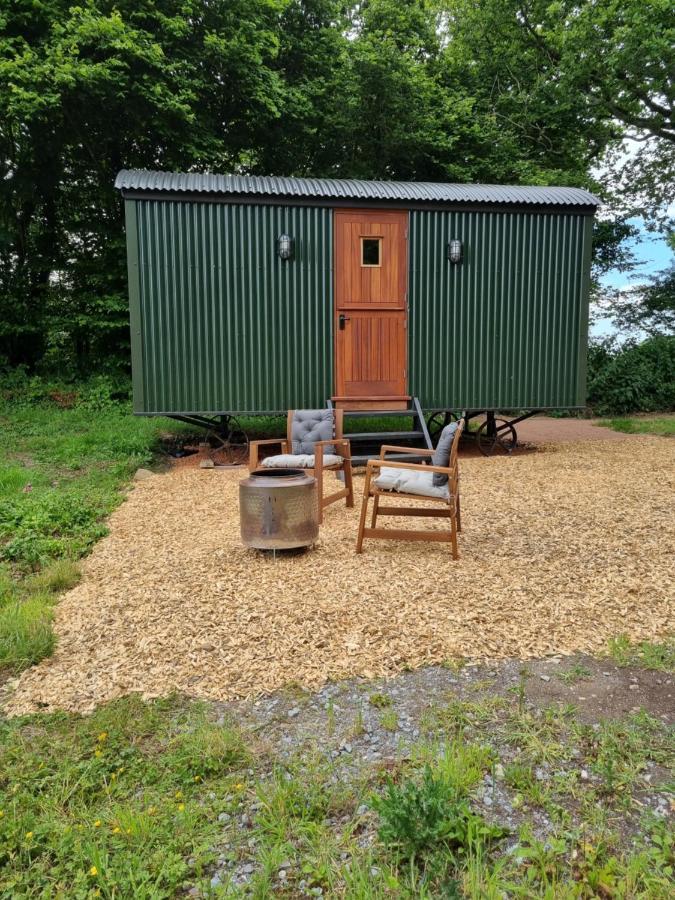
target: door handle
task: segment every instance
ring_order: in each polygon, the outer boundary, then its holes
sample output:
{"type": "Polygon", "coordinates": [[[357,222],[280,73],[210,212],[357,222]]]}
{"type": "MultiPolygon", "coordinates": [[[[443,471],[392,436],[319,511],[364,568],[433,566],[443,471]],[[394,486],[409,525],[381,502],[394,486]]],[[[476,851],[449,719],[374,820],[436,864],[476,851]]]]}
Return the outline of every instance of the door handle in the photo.
{"type": "Polygon", "coordinates": [[[339,314],[339,329],[344,330],[346,321],[350,320],[350,317],[347,316],[343,314],[339,314]]]}

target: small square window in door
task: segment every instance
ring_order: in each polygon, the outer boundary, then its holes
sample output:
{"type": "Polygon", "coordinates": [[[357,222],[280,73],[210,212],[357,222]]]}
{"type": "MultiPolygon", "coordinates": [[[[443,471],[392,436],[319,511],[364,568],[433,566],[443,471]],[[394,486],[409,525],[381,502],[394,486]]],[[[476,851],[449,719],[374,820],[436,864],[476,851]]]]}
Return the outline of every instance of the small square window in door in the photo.
{"type": "Polygon", "coordinates": [[[361,237],[361,263],[362,267],[381,267],[381,238],[371,238],[361,237]]]}

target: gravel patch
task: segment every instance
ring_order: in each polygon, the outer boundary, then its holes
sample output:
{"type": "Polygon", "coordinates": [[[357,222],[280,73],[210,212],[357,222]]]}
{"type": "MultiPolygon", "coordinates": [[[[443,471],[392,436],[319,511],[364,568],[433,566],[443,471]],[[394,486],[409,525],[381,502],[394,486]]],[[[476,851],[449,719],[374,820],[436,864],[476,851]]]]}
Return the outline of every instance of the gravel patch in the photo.
{"type": "MultiPolygon", "coordinates": [[[[505,717],[522,689],[524,709],[531,712],[574,703],[576,719],[596,729],[604,721],[644,710],[671,728],[675,723],[675,676],[661,672],[617,667],[610,660],[580,656],[535,660],[524,666],[520,659],[482,665],[469,664],[457,670],[434,666],[400,674],[388,680],[351,679],[328,685],[315,692],[295,690],[277,693],[267,698],[214,704],[214,714],[222,723],[234,721],[255,738],[281,766],[300,758],[313,759],[317,753],[332,770],[334,782],[355,783],[360,779],[376,781],[403,768],[425,742],[438,741],[438,751],[443,752],[443,738],[428,717],[429,712],[456,701],[479,706],[498,700],[509,702],[495,717],[505,717]],[[393,729],[383,727],[383,713],[397,713],[398,725],[393,729]],[[586,674],[572,684],[562,676],[578,667],[586,674]],[[640,706],[630,688],[636,678],[641,683],[640,706]]],[[[535,838],[546,840],[561,824],[549,811],[523,803],[518,791],[507,783],[507,765],[518,757],[521,749],[505,742],[498,729],[491,728],[486,736],[500,760],[472,793],[472,807],[490,821],[508,829],[512,837],[504,852],[512,852],[519,845],[514,840],[519,826],[527,821],[535,838]]],[[[614,821],[628,844],[642,831],[646,809],[662,820],[673,819],[675,806],[669,786],[672,772],[649,761],[634,794],[635,802],[614,821]]],[[[224,821],[223,854],[211,883],[247,888],[257,870],[254,839],[243,842],[247,850],[233,852],[236,831],[253,829],[259,804],[242,799],[239,814],[224,821]]],[[[534,777],[546,791],[558,780],[577,777],[590,790],[601,780],[587,768],[581,750],[573,747],[565,759],[535,766],[534,777]]],[[[338,834],[350,818],[358,820],[358,844],[366,848],[377,841],[378,818],[365,802],[348,815],[329,818],[325,823],[338,834]]],[[[312,896],[314,889],[302,879],[298,861],[285,860],[279,867],[275,883],[280,892],[286,882],[294,879],[300,896],[312,896]]],[[[578,814],[577,802],[571,795],[564,803],[572,822],[578,814]]],[[[471,737],[482,742],[486,737],[477,733],[471,737]]]]}
{"type": "Polygon", "coordinates": [[[380,764],[408,758],[425,728],[424,714],[453,700],[479,702],[500,696],[516,703],[516,695],[522,683],[530,708],[574,705],[576,719],[590,725],[644,710],[670,726],[675,725],[675,676],[663,672],[619,667],[605,659],[577,656],[566,659],[557,657],[525,663],[517,659],[484,664],[468,663],[457,668],[431,666],[400,674],[390,679],[350,679],[326,685],[317,692],[295,690],[278,692],[267,698],[213,704],[222,722],[229,718],[260,737],[274,755],[282,760],[320,745],[321,752],[345,769],[357,770],[373,761],[380,764]],[[561,675],[581,664],[588,674],[573,683],[566,683],[561,675]],[[392,729],[383,724],[385,710],[396,714],[397,725],[392,729]],[[631,690],[635,679],[641,684],[639,698],[631,690]]]}

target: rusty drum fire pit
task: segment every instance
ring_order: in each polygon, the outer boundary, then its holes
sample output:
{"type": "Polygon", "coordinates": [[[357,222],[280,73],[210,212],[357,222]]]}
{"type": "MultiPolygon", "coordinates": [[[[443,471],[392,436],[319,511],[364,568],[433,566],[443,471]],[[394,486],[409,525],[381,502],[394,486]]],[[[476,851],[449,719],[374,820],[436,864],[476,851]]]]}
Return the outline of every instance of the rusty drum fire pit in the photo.
{"type": "Polygon", "coordinates": [[[314,543],[318,536],[318,512],[316,480],[301,469],[258,469],[240,482],[240,520],[242,541],[247,547],[272,550],[306,547],[314,543]]]}

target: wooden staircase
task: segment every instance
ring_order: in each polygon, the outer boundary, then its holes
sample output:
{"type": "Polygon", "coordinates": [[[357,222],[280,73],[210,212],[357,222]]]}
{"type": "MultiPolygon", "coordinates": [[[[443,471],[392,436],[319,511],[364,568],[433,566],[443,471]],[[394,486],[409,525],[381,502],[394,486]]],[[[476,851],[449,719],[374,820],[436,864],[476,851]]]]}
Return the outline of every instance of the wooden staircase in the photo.
{"type": "MultiPolygon", "coordinates": [[[[389,444],[414,448],[433,448],[421,407],[417,398],[413,396],[405,409],[361,409],[344,411],[344,436],[351,441],[352,462],[353,466],[364,466],[369,459],[378,458],[382,444],[389,444]],[[404,418],[412,418],[412,429],[381,431],[352,431],[351,423],[356,424],[359,419],[384,418],[392,419],[392,426],[398,423],[394,420],[404,418]]],[[[388,458],[412,462],[419,461],[424,457],[407,454],[389,454],[388,458]]]]}

